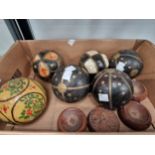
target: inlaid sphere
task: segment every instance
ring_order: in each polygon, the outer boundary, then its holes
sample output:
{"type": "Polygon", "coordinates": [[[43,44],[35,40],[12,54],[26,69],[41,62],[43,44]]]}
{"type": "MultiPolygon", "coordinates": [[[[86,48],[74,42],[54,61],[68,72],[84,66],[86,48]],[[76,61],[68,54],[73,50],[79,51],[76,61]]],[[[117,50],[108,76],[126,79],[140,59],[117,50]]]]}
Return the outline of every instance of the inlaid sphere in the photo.
{"type": "Polygon", "coordinates": [[[93,86],[92,92],[95,98],[98,102],[98,103],[106,108],[113,110],[125,104],[131,99],[132,99],[133,93],[133,87],[132,82],[130,78],[126,73],[112,69],[106,69],[100,73],[98,74],[93,86]]]}
{"type": "Polygon", "coordinates": [[[1,86],[0,91],[0,119],[5,122],[15,124],[23,124],[31,122],[41,115],[46,106],[47,99],[45,90],[44,89],[37,81],[30,79],[21,77],[21,78],[12,79],[1,86]]]}
{"type": "Polygon", "coordinates": [[[90,50],[83,54],[80,60],[80,66],[86,69],[89,74],[91,75],[95,75],[100,71],[104,69],[109,67],[109,61],[106,55],[95,50],[90,50]]]}
{"type": "Polygon", "coordinates": [[[78,101],[82,99],[82,98],[86,96],[89,90],[90,81],[89,74],[83,69],[78,66],[74,65],[69,65],[65,67],[60,67],[55,73],[53,76],[52,81],[52,87],[55,94],[58,98],[66,102],[70,102],[69,103],[78,101]]]}
{"type": "Polygon", "coordinates": [[[59,54],[54,51],[48,50],[44,51],[43,51],[39,53],[34,57],[33,62],[33,69],[36,75],[37,75],[42,79],[46,81],[49,81],[51,78],[53,74],[56,70],[57,69],[61,66],[63,62],[61,57],[60,56],[59,54]]]}
{"type": "Polygon", "coordinates": [[[122,50],[117,53],[113,55],[112,59],[110,61],[110,65],[112,68],[116,68],[117,70],[122,71],[126,73],[132,78],[138,76],[141,72],[143,68],[143,62],[142,60],[136,51],[132,50],[122,50]]]}

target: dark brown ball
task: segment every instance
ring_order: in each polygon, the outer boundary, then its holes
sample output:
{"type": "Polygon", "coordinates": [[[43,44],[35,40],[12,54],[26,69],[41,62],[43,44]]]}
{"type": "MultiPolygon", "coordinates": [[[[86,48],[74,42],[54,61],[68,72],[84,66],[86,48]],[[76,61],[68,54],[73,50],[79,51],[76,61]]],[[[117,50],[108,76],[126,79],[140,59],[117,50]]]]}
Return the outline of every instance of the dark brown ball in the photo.
{"type": "Polygon", "coordinates": [[[130,101],[129,103],[123,106],[119,109],[118,110],[118,114],[123,123],[127,125],[129,128],[139,131],[147,129],[151,124],[152,118],[151,120],[151,116],[149,112],[143,105],[138,102],[134,101],[130,101]]]}
{"type": "Polygon", "coordinates": [[[60,115],[58,119],[58,127],[59,131],[66,132],[81,132],[86,130],[87,122],[86,116],[85,115],[80,109],[76,108],[68,108],[64,110],[60,115]]]}
{"type": "Polygon", "coordinates": [[[143,84],[142,82],[135,80],[131,81],[133,82],[134,91],[133,95],[133,99],[139,102],[143,101],[148,95],[148,92],[146,88],[143,84]]]}
{"type": "Polygon", "coordinates": [[[99,74],[96,79],[94,83],[92,92],[95,98],[98,102],[98,103],[106,108],[110,109],[112,110],[117,108],[124,104],[128,103],[129,100],[132,99],[133,91],[133,87],[132,82],[128,75],[126,73],[112,69],[106,69],[100,73],[99,74]]]}
{"type": "Polygon", "coordinates": [[[110,65],[112,68],[116,68],[117,70],[122,71],[128,74],[131,78],[135,77],[140,74],[143,68],[143,62],[136,51],[132,50],[122,50],[120,51],[113,56],[110,61],[110,65]]]}
{"type": "Polygon", "coordinates": [[[99,132],[118,132],[120,127],[119,121],[116,115],[113,111],[108,110],[101,107],[98,107],[94,109],[89,113],[88,118],[88,126],[89,124],[90,131],[99,132]]]}
{"type": "Polygon", "coordinates": [[[104,69],[109,67],[109,61],[106,55],[95,50],[90,50],[83,54],[80,60],[80,66],[84,68],[85,68],[86,71],[91,75],[95,75],[100,71],[104,69]]]}
{"type": "Polygon", "coordinates": [[[89,75],[87,72],[78,66],[74,65],[69,65],[65,67],[60,67],[55,73],[53,76],[52,81],[52,87],[55,94],[58,98],[66,102],[68,102],[70,103],[78,101],[85,97],[89,91],[90,82],[89,75]]]}
{"type": "Polygon", "coordinates": [[[56,70],[57,69],[63,64],[62,58],[61,58],[59,54],[54,51],[48,50],[44,51],[43,51],[39,53],[34,57],[33,64],[33,69],[36,75],[40,77],[42,79],[46,81],[49,81],[51,78],[53,74],[56,70]]]}

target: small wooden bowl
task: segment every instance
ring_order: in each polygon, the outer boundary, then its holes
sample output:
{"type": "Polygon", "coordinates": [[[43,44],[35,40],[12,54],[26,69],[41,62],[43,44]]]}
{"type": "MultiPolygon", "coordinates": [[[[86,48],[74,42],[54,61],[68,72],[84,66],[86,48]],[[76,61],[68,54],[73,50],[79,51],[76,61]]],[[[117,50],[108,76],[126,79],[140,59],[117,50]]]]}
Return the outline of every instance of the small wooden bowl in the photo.
{"type": "Polygon", "coordinates": [[[132,80],[134,89],[133,98],[135,100],[139,102],[140,102],[145,99],[148,95],[148,92],[146,88],[143,84],[144,83],[140,83],[142,82],[136,80],[132,80]]]}
{"type": "Polygon", "coordinates": [[[118,132],[120,127],[120,125],[117,117],[115,113],[113,112],[115,111],[111,111],[101,107],[98,107],[94,109],[89,113],[88,118],[88,124],[90,131],[99,132],[118,132]]]}
{"type": "Polygon", "coordinates": [[[81,110],[77,108],[71,107],[72,108],[68,108],[63,111],[59,116],[58,121],[58,127],[59,131],[66,132],[80,132],[85,131],[87,124],[87,119],[85,115],[81,110]]]}
{"type": "Polygon", "coordinates": [[[129,127],[130,128],[134,130],[140,131],[143,130],[147,129],[151,124],[152,120],[151,116],[149,112],[143,105],[136,101],[130,101],[129,103],[125,105],[118,109],[118,114],[123,123],[129,127]]]}

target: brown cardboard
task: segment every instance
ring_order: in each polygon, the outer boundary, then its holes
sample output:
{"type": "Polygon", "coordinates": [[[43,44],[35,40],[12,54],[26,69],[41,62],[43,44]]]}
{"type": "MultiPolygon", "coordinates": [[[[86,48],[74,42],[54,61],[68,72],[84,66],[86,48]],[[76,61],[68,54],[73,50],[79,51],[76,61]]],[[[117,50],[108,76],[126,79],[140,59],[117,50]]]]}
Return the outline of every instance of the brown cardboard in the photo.
{"type": "MultiPolygon", "coordinates": [[[[140,40],[77,40],[72,46],[68,44],[67,40],[39,40],[35,41],[17,41],[9,50],[0,61],[0,79],[2,79],[2,83],[10,79],[15,76],[20,75],[19,72],[24,76],[36,79],[38,81],[43,84],[47,92],[49,100],[48,103],[48,107],[42,116],[34,122],[30,124],[24,125],[13,125],[2,123],[0,123],[0,134],[31,134],[35,133],[42,134],[58,134],[57,127],[57,118],[61,111],[68,107],[72,107],[72,106],[80,108],[87,115],[90,110],[97,106],[97,104],[92,95],[90,94],[79,102],[71,104],[65,103],[56,98],[52,91],[51,86],[49,83],[44,82],[36,77],[33,72],[31,66],[33,56],[37,53],[43,50],[47,49],[51,49],[57,51],[64,59],[65,64],[78,64],[80,57],[85,51],[93,49],[97,50],[106,54],[110,58],[113,54],[119,50],[126,49],[135,49],[143,60],[144,64],[144,68],[141,74],[136,78],[143,82],[147,88],[149,93],[149,97],[141,103],[150,111],[153,119],[152,124],[154,124],[150,128],[143,132],[137,132],[142,134],[150,133],[154,133],[155,119],[155,108],[154,110],[155,101],[155,64],[154,62],[155,58],[155,46],[148,41],[140,40]]],[[[120,134],[124,133],[131,134],[138,134],[127,127],[120,121],[120,132],[116,133],[94,133],[97,134],[120,134]]],[[[88,135],[93,133],[87,132],[88,135]]]]}

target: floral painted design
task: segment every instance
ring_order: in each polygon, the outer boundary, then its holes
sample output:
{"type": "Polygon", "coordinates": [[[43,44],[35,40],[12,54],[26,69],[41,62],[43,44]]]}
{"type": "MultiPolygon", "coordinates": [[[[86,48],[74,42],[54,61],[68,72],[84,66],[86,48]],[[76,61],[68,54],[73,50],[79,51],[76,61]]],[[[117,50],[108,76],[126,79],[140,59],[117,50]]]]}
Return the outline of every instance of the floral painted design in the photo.
{"type": "Polygon", "coordinates": [[[9,108],[10,107],[4,104],[1,108],[0,107],[1,112],[7,113],[9,108]]]}
{"type": "Polygon", "coordinates": [[[17,79],[19,78],[15,79],[9,81],[2,86],[0,90],[0,94],[7,92],[9,92],[9,96],[11,97],[18,94],[25,89],[28,83],[28,81],[23,79],[24,78],[21,78],[17,79]]]}
{"type": "Polygon", "coordinates": [[[58,59],[58,55],[54,52],[49,51],[49,52],[44,56],[45,60],[47,60],[45,59],[53,61],[58,59]]]}
{"type": "Polygon", "coordinates": [[[48,66],[46,66],[48,65],[42,62],[40,62],[39,67],[39,73],[41,77],[48,77],[50,73],[49,70],[48,66]]]}
{"type": "Polygon", "coordinates": [[[27,94],[20,99],[20,102],[23,102],[25,104],[25,108],[24,109],[21,113],[19,117],[19,119],[29,119],[33,118],[32,119],[39,115],[43,110],[45,106],[45,100],[43,96],[41,94],[37,93],[33,92],[35,93],[31,93],[27,94]]]}
{"type": "Polygon", "coordinates": [[[3,105],[3,109],[4,113],[8,113],[7,112],[9,108],[9,106],[3,105]]]}

